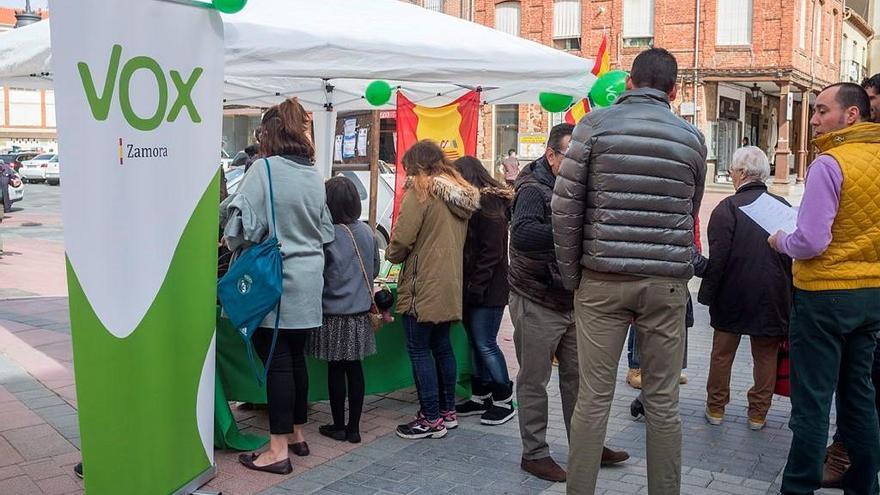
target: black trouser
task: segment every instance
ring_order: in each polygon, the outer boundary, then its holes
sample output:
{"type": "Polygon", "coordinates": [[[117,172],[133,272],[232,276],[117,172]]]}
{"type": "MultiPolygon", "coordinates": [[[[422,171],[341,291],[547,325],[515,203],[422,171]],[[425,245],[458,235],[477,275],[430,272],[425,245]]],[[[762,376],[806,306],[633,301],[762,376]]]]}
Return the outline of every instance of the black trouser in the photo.
{"type": "MultiPolygon", "coordinates": [[[[308,377],[304,349],[311,330],[292,330],[280,329],[274,353],[269,367],[267,379],[267,392],[270,433],[276,435],[291,434],[295,425],[302,425],[307,422],[308,410],[308,377]]],[[[253,334],[253,342],[259,356],[265,364],[268,358],[274,329],[261,327],[253,334]]]]}
{"type": "Polygon", "coordinates": [[[792,407],[790,425],[793,436],[782,485],[783,494],[812,494],[821,485],[832,397],[836,390],[838,411],[837,424],[852,464],[843,479],[844,492],[849,495],[873,495],[878,493],[877,473],[880,468],[880,428],[876,406],[876,396],[871,376],[877,333],[880,328],[880,288],[850,290],[810,291],[796,290],[790,324],[791,392],[792,407]]]}
{"type": "Polygon", "coordinates": [[[328,388],[331,410],[334,426],[338,428],[344,427],[351,432],[359,432],[359,423],[363,407],[365,391],[365,384],[362,363],[359,359],[350,361],[328,361],[328,388]],[[345,407],[346,389],[349,403],[349,419],[347,427],[345,421],[345,407]]]}

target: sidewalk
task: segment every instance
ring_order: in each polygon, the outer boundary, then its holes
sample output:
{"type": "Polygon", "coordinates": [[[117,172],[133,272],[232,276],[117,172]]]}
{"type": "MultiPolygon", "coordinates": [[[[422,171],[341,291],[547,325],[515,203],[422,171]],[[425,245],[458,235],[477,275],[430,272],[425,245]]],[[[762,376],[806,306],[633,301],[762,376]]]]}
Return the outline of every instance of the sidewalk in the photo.
{"type": "MultiPolygon", "coordinates": [[[[359,494],[390,493],[511,494],[564,493],[565,485],[546,483],[519,470],[520,449],[517,420],[498,427],[483,427],[476,418],[463,418],[460,427],[441,440],[405,441],[394,436],[393,427],[410,418],[417,408],[413,389],[367,398],[362,426],[364,443],[357,445],[334,442],[318,435],[317,426],[329,421],[328,403],[312,404],[306,435],[313,455],[294,459],[295,472],[286,477],[251,472],[238,465],[235,452],[215,452],[219,473],[209,486],[226,494],[359,494]]],[[[66,298],[45,297],[2,301],[0,309],[0,494],[53,494],[82,493],[82,483],[73,477],[71,469],[80,457],[66,298]]],[[[696,324],[689,337],[689,383],[681,389],[681,408],[684,436],[682,493],[697,495],[760,495],[778,492],[777,480],[785,461],[791,435],[786,425],[790,408],[788,399],[776,398],[765,429],[754,433],[747,428],[746,392],[751,382],[751,359],[747,343],[741,346],[732,376],[732,399],[724,426],[709,427],[702,417],[711,338],[705,308],[697,307],[696,324]]],[[[609,495],[646,493],[645,424],[630,420],[628,405],[637,392],[624,385],[625,356],[619,370],[619,384],[608,427],[608,445],[628,450],[633,458],[622,466],[602,469],[598,492],[609,495]]],[[[555,457],[564,461],[568,452],[554,375],[550,388],[551,403],[548,439],[555,457]]],[[[267,421],[265,412],[234,409],[241,430],[266,435],[267,421]]],[[[499,339],[513,374],[516,370],[509,318],[505,318],[499,339]]]]}

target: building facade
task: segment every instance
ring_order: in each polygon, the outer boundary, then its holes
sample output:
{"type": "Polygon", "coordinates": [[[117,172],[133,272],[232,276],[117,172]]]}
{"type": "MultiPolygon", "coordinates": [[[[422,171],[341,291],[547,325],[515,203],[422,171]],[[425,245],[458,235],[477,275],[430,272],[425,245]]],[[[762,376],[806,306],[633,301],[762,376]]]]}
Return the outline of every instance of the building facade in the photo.
{"type": "MultiPolygon", "coordinates": [[[[840,79],[844,8],[842,0],[698,0],[683,2],[676,0],[474,0],[473,21],[590,59],[595,56],[603,35],[608,35],[612,68],[628,70],[635,56],[649,46],[666,47],[679,61],[679,96],[672,110],[702,129],[709,149],[710,182],[728,183],[727,167],[734,150],[747,142],[765,149],[775,168],[776,180],[783,184],[795,178],[802,182],[809,154],[809,103],[819,89],[840,79]]],[[[484,110],[481,158],[496,160],[508,150],[546,130],[562,116],[548,114],[535,105],[501,106],[484,110]]]]}
{"type": "MultiPolygon", "coordinates": [[[[50,90],[38,90],[22,88],[14,88],[0,86],[0,150],[20,150],[57,151],[57,136],[55,116],[54,92],[50,90]]],[[[15,28],[17,23],[21,26],[22,11],[9,8],[0,8],[0,33],[15,28]]],[[[30,15],[25,17],[46,18],[49,14],[45,11],[34,12],[26,9],[30,15]]]]}

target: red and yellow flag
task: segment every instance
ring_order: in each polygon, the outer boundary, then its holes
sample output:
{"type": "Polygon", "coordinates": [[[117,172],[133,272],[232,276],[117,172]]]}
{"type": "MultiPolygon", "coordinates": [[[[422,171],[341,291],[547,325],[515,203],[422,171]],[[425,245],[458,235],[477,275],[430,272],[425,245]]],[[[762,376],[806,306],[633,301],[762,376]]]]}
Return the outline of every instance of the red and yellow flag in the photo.
{"type": "MultiPolygon", "coordinates": [[[[595,60],[594,66],[592,70],[592,74],[598,77],[610,70],[610,58],[608,50],[608,43],[607,34],[603,34],[602,40],[595,60]]],[[[579,122],[581,118],[589,112],[591,108],[589,98],[585,98],[575,103],[565,114],[564,117],[565,122],[575,125],[579,122]]]]}
{"type": "Polygon", "coordinates": [[[401,92],[397,91],[397,117],[396,121],[397,139],[397,158],[394,205],[392,222],[396,221],[406,179],[406,172],[402,163],[402,157],[409,148],[419,140],[429,139],[438,143],[451,161],[466,155],[476,156],[478,120],[480,104],[480,92],[471,91],[450,104],[435,108],[416,105],[401,92]]]}
{"type": "Polygon", "coordinates": [[[592,74],[598,77],[610,70],[610,57],[608,49],[608,41],[607,34],[604,34],[595,60],[594,66],[592,70],[592,74]]]}

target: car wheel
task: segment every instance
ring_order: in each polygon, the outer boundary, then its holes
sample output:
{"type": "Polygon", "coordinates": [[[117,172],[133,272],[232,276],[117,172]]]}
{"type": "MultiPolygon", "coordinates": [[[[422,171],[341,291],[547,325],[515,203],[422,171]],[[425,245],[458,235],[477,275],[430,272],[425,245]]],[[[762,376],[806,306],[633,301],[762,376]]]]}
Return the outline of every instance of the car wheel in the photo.
{"type": "Polygon", "coordinates": [[[56,186],[60,184],[60,181],[52,181],[48,180],[46,181],[48,185],[56,186]]]}

